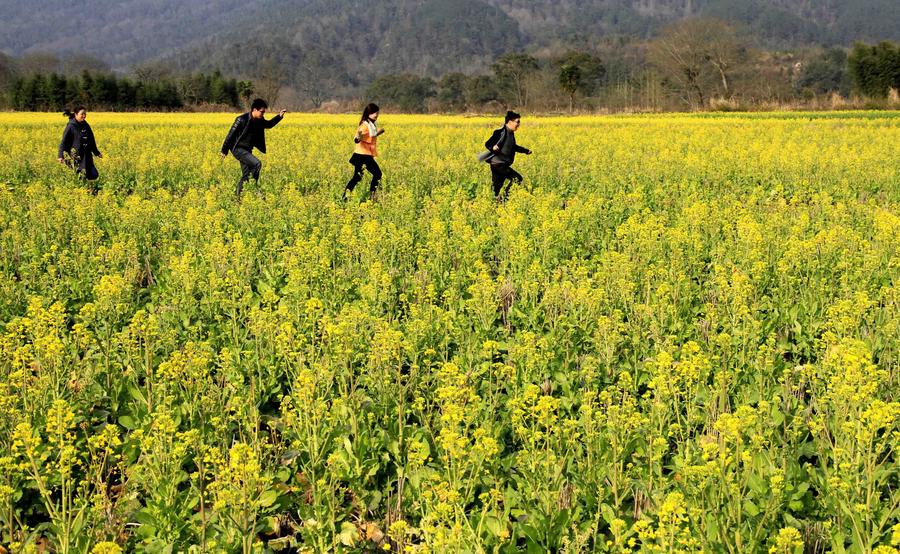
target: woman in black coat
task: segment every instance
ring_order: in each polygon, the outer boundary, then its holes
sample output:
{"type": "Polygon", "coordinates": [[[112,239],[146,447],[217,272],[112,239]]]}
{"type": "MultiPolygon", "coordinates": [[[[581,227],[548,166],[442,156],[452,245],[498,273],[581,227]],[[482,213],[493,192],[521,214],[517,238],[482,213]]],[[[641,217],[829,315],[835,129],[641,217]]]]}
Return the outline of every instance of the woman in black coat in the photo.
{"type": "Polygon", "coordinates": [[[99,158],[103,157],[97,147],[93,132],[90,126],[86,121],[86,109],[82,106],[78,106],[73,111],[65,110],[64,115],[68,117],[69,121],[65,128],[59,148],[58,161],[74,168],[79,175],[88,180],[94,180],[98,178],[99,174],[93,160],[94,154],[99,158]],[[70,161],[65,158],[66,152],[71,157],[70,161]]]}

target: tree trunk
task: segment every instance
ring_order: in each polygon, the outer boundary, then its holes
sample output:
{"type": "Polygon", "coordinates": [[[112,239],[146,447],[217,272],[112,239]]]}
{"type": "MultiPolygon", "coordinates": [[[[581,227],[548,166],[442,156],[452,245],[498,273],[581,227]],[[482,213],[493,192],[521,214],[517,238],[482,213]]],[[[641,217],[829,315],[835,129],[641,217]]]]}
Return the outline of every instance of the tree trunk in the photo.
{"type": "Polygon", "coordinates": [[[705,97],[702,89],[699,85],[696,80],[692,80],[691,84],[697,96],[698,100],[699,108],[705,106],[705,97]]]}
{"type": "Polygon", "coordinates": [[[731,93],[729,85],[729,81],[726,73],[723,67],[719,67],[719,70],[723,86],[724,92],[726,98],[731,98],[731,93]]]}

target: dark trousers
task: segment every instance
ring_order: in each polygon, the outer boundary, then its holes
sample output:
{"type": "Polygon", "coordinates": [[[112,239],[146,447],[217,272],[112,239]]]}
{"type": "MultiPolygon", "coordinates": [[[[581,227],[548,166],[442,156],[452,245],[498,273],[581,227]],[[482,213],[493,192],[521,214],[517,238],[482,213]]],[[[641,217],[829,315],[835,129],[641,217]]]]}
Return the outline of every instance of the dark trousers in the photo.
{"type": "Polygon", "coordinates": [[[508,196],[510,188],[513,182],[518,184],[522,182],[523,178],[521,174],[511,168],[510,164],[491,164],[492,183],[493,187],[494,195],[499,198],[503,192],[503,196],[508,196]],[[508,179],[509,183],[503,190],[503,185],[508,179]]]}
{"type": "Polygon", "coordinates": [[[380,184],[382,173],[374,157],[355,154],[351,160],[354,167],[354,173],[351,179],[347,183],[345,192],[352,192],[357,184],[362,180],[364,168],[370,172],[372,176],[372,180],[370,186],[370,193],[374,193],[380,184]]]}
{"type": "Polygon", "coordinates": [[[95,180],[99,177],[99,173],[93,161],[93,154],[89,152],[81,156],[73,154],[73,160],[67,160],[66,163],[69,167],[73,167],[76,173],[82,178],[90,181],[95,180]]]}
{"type": "Polygon", "coordinates": [[[258,181],[262,164],[263,163],[248,150],[243,148],[234,148],[232,152],[235,158],[241,162],[242,175],[237,184],[236,193],[240,197],[243,188],[243,184],[249,180],[251,176],[256,181],[258,181]]]}

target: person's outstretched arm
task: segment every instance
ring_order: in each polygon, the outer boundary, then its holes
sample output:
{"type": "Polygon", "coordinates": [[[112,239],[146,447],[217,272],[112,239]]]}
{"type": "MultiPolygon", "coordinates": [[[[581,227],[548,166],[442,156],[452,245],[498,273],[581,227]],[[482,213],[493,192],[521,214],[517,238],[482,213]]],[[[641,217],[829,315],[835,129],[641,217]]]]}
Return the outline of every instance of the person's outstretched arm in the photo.
{"type": "Polygon", "coordinates": [[[273,127],[279,123],[283,118],[287,110],[281,110],[278,115],[269,120],[265,120],[265,128],[268,129],[273,127]]]}
{"type": "Polygon", "coordinates": [[[529,155],[533,152],[529,149],[521,146],[517,144],[515,148],[516,152],[525,154],[529,155]]]}

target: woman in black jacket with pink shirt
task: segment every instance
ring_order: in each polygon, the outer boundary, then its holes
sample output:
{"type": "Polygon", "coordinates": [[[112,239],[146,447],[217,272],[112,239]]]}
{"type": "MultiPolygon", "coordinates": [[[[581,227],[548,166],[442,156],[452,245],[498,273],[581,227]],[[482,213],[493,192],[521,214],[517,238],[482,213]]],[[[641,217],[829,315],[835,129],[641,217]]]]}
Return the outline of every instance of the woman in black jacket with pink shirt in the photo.
{"type": "Polygon", "coordinates": [[[58,152],[58,161],[73,167],[80,176],[87,180],[95,180],[100,176],[92,158],[95,154],[99,159],[103,157],[97,147],[93,132],[86,120],[86,109],[82,106],[78,106],[73,111],[65,110],[64,115],[68,117],[69,121],[65,128],[58,152]],[[66,153],[71,158],[66,161],[66,153]]]}
{"type": "Polygon", "coordinates": [[[496,130],[484,145],[490,153],[486,159],[491,167],[493,191],[498,200],[507,196],[513,182],[522,183],[523,176],[511,168],[517,153],[531,154],[532,150],[516,145],[515,133],[521,123],[519,113],[508,111],[505,118],[504,126],[496,130]],[[503,191],[503,186],[506,181],[510,182],[503,191]]]}

